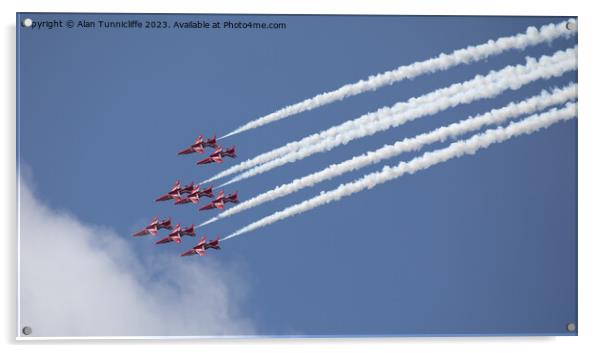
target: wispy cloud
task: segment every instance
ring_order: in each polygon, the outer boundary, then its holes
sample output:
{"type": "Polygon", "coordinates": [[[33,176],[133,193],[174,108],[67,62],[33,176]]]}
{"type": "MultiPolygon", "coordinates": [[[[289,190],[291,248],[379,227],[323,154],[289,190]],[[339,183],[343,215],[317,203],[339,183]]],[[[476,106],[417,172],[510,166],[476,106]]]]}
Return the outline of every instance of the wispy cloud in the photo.
{"type": "MultiPolygon", "coordinates": [[[[106,227],[86,224],[66,212],[51,209],[35,196],[28,183],[22,182],[20,192],[21,285],[20,312],[20,324],[33,327],[33,336],[136,336],[140,335],[179,336],[252,334],[254,329],[251,321],[241,316],[239,309],[246,286],[244,279],[234,267],[219,265],[211,259],[181,259],[176,251],[172,254],[147,253],[143,259],[138,256],[127,234],[118,234],[106,227]]],[[[150,239],[135,239],[142,242],[150,239]]]]}

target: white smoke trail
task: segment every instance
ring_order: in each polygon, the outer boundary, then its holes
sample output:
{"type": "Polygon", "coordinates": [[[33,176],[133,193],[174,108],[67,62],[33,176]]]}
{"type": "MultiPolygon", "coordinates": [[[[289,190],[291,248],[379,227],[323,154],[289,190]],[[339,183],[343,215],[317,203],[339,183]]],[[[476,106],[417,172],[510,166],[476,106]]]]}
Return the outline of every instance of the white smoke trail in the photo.
{"type": "Polygon", "coordinates": [[[406,102],[398,103],[391,107],[383,108],[340,125],[302,139],[314,141],[314,137],[321,136],[315,143],[303,143],[304,147],[258,166],[252,168],[246,171],[220,186],[221,187],[268,171],[277,167],[303,159],[317,153],[325,152],[356,139],[372,135],[403,124],[418,118],[437,113],[460,104],[466,104],[478,99],[494,97],[508,89],[515,90],[526,84],[538,79],[546,79],[564,74],[568,71],[577,69],[576,49],[571,48],[557,52],[551,56],[543,56],[538,60],[527,58],[526,65],[509,66],[499,71],[493,71],[486,76],[478,75],[471,80],[449,86],[410,100],[406,102]]]}
{"type": "Polygon", "coordinates": [[[445,148],[426,153],[407,162],[401,162],[394,167],[386,166],[379,172],[370,173],[355,181],[340,185],[339,187],[287,208],[250,224],[227,236],[223,240],[229,239],[312,209],[341,199],[361,191],[371,189],[376,186],[407,174],[412,174],[418,171],[423,170],[440,163],[469,154],[475,154],[478,150],[486,148],[493,144],[502,142],[514,137],[525,134],[529,134],[548,127],[560,121],[569,120],[576,117],[577,113],[576,105],[572,104],[561,109],[554,108],[542,114],[533,115],[518,122],[511,123],[506,127],[500,127],[476,134],[468,139],[455,142],[445,148]]]}
{"type": "Polygon", "coordinates": [[[449,54],[442,53],[436,57],[423,61],[401,66],[393,70],[371,76],[367,79],[358,81],[354,83],[345,85],[335,90],[323,93],[295,104],[291,105],[247,123],[231,132],[221,138],[227,137],[283,119],[302,112],[310,110],[369,91],[375,90],[386,85],[390,85],[401,80],[414,78],[420,75],[445,70],[458,65],[472,63],[514,49],[522,50],[529,46],[533,46],[546,42],[550,42],[558,38],[574,36],[576,31],[567,29],[569,23],[576,25],[575,18],[555,24],[550,24],[543,26],[539,29],[532,27],[527,28],[526,32],[511,36],[503,37],[478,45],[456,50],[449,54]]]}
{"type": "Polygon", "coordinates": [[[511,103],[502,108],[492,110],[486,113],[425,133],[399,141],[392,145],[386,145],[374,151],[370,151],[337,164],[333,164],[322,170],[294,180],[245,201],[225,211],[205,222],[201,226],[206,225],[262,204],[285,196],[307,187],[311,187],[316,184],[364,167],[399,155],[405,152],[416,151],[429,144],[437,142],[443,142],[449,138],[456,137],[469,132],[478,130],[487,125],[500,124],[508,120],[524,114],[530,114],[577,98],[577,85],[572,83],[560,89],[554,89],[552,93],[544,90],[538,95],[517,103],[511,103]]]}
{"type": "MultiPolygon", "coordinates": [[[[326,102],[315,107],[329,103],[325,97],[336,97],[337,93],[354,92],[359,88],[387,81],[382,78],[390,78],[399,77],[399,79],[417,77],[420,73],[429,72],[438,66],[442,70],[454,66],[454,63],[470,63],[513,49],[523,49],[531,45],[535,45],[545,42],[550,42],[558,38],[575,35],[577,31],[565,29],[568,23],[576,24],[575,20],[571,19],[557,24],[550,24],[543,26],[538,30],[532,26],[524,33],[509,37],[503,37],[496,40],[491,40],[486,43],[457,50],[450,54],[441,54],[435,58],[405,66],[402,66],[395,70],[373,76],[367,80],[344,86],[336,90],[307,100],[292,106],[310,106],[308,102],[326,102]]],[[[245,170],[273,159],[284,155],[292,150],[302,147],[297,141],[284,146],[262,154],[233,166],[202,182],[201,184],[213,181],[245,170]]],[[[285,108],[273,114],[288,110],[285,108]]],[[[225,136],[231,136],[234,132],[225,136]]]]}

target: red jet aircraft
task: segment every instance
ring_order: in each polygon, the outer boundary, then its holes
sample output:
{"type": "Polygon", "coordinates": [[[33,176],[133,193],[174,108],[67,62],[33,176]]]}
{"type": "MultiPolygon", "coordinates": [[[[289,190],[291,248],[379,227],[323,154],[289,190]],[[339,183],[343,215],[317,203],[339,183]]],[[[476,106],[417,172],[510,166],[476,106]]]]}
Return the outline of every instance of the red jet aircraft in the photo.
{"type": "Polygon", "coordinates": [[[150,224],[148,226],[132,235],[135,236],[140,236],[148,234],[156,235],[159,229],[172,229],[171,223],[171,219],[169,218],[159,221],[158,217],[154,217],[150,224]]]}
{"type": "Polygon", "coordinates": [[[181,256],[189,256],[197,254],[200,256],[205,256],[205,251],[210,248],[214,249],[219,250],[222,248],[219,245],[219,236],[215,239],[208,242],[206,242],[206,238],[207,237],[203,236],[197,245],[196,245],[191,249],[181,254],[181,256]]]}
{"type": "Polygon", "coordinates": [[[200,187],[198,185],[193,188],[193,189],[187,197],[177,197],[175,203],[176,204],[197,203],[198,203],[201,197],[205,196],[210,198],[214,196],[212,192],[212,187],[210,186],[200,191],[200,187]]]}
{"type": "Polygon", "coordinates": [[[224,204],[228,202],[234,203],[238,203],[239,202],[237,194],[237,192],[232,193],[226,196],[224,196],[224,192],[222,189],[218,194],[218,196],[208,204],[200,208],[199,211],[204,210],[208,210],[216,208],[223,210],[224,208],[224,204]]]}
{"type": "Polygon", "coordinates": [[[156,242],[156,244],[161,244],[170,242],[175,241],[176,243],[180,243],[181,241],[181,236],[186,235],[194,237],[195,236],[194,225],[191,225],[190,227],[182,229],[181,228],[180,224],[177,224],[174,230],[166,237],[156,242]]]}
{"type": "Polygon", "coordinates": [[[191,193],[195,190],[195,186],[194,182],[190,182],[189,184],[185,186],[180,188],[180,193],[186,193],[190,194],[191,193]]]}
{"type": "Polygon", "coordinates": [[[219,147],[217,144],[215,135],[213,138],[204,140],[202,135],[200,135],[195,139],[194,143],[187,148],[179,152],[178,151],[178,155],[183,155],[187,154],[196,153],[195,152],[200,154],[204,153],[204,148],[208,146],[214,148],[214,149],[219,147]]]}
{"type": "MultiPolygon", "coordinates": [[[[155,201],[165,201],[171,199],[177,199],[175,198],[181,197],[182,188],[181,187],[180,180],[177,180],[170,191],[156,199],[155,201]]],[[[184,187],[188,189],[188,186],[184,187]]]]}
{"type": "Polygon", "coordinates": [[[159,202],[160,201],[164,201],[172,199],[178,200],[178,199],[182,198],[182,194],[187,193],[185,194],[190,194],[194,192],[196,187],[194,182],[190,182],[187,186],[182,187],[179,180],[177,180],[170,191],[156,199],[155,201],[159,202]]]}
{"type": "Polygon", "coordinates": [[[233,145],[233,147],[222,150],[222,148],[218,147],[214,152],[210,154],[210,156],[197,162],[197,166],[198,165],[213,163],[222,163],[223,161],[223,157],[227,156],[231,158],[236,158],[236,155],[235,148],[233,145]]]}

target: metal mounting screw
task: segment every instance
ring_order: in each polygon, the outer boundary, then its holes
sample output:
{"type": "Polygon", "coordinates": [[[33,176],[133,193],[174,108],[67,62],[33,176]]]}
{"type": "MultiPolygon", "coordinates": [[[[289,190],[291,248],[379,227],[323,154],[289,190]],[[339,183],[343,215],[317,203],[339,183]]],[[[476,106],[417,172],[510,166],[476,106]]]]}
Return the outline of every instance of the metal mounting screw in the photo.
{"type": "Polygon", "coordinates": [[[576,23],[574,22],[568,22],[566,25],[566,29],[569,30],[575,30],[576,28],[576,23]]]}
{"type": "Polygon", "coordinates": [[[29,18],[25,18],[22,22],[22,26],[27,27],[31,27],[33,23],[33,21],[29,18]]]}
{"type": "Polygon", "coordinates": [[[32,328],[28,326],[24,326],[26,327],[23,327],[22,332],[24,335],[30,335],[32,332],[32,328]]]}
{"type": "Polygon", "coordinates": [[[566,326],[566,330],[569,332],[575,332],[576,328],[576,327],[575,323],[568,323],[566,326]]]}

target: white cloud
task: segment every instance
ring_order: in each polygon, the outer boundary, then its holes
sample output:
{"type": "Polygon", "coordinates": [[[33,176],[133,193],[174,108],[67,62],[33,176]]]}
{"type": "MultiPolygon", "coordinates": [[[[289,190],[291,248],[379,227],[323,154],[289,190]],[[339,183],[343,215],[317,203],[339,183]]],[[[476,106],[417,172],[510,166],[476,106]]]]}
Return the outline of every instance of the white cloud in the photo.
{"type": "Polygon", "coordinates": [[[22,182],[20,194],[21,284],[21,325],[33,327],[33,336],[56,336],[169,335],[180,336],[253,334],[253,326],[251,321],[238,315],[246,287],[237,269],[220,267],[209,257],[201,259],[180,258],[178,253],[158,255],[155,251],[142,258],[136,255],[130,242],[125,240],[129,235],[119,235],[109,228],[85,224],[69,214],[52,210],[35,197],[28,183],[22,182]]]}

